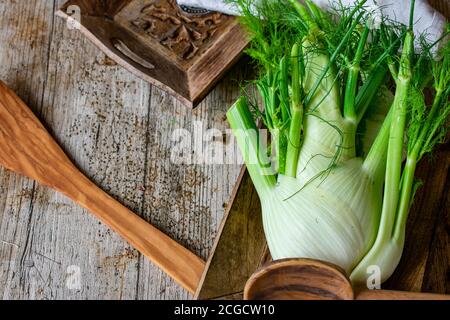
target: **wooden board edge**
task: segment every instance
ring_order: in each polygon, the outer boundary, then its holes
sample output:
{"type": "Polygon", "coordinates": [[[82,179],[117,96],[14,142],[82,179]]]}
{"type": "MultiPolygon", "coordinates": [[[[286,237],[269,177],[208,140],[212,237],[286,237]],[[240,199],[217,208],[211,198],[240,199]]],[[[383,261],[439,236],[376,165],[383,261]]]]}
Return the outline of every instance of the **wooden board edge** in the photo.
{"type": "Polygon", "coordinates": [[[200,103],[205,96],[211,91],[229,70],[242,56],[245,49],[249,44],[250,40],[246,38],[246,33],[241,26],[239,22],[236,19],[231,27],[219,42],[215,43],[207,52],[211,52],[216,51],[220,58],[224,59],[224,62],[221,68],[214,69],[209,66],[205,67],[200,67],[204,61],[202,60],[211,60],[216,61],[216,59],[211,59],[211,55],[206,54],[203,58],[187,70],[187,77],[189,81],[189,89],[190,87],[194,104],[200,103]],[[229,52],[219,51],[218,47],[228,42],[231,43],[232,40],[235,44],[235,47],[229,52]],[[206,79],[203,84],[200,84],[198,88],[192,88],[192,80],[194,77],[206,79]]]}
{"type": "MultiPolygon", "coordinates": [[[[157,87],[171,95],[187,107],[192,109],[196,107],[201,101],[197,100],[193,101],[181,95],[171,88],[163,83],[139,70],[138,68],[134,67],[132,63],[128,61],[124,58],[118,53],[116,53],[107,46],[93,34],[90,30],[80,23],[80,32],[106,55],[128,71],[134,74],[143,80],[157,87]]],[[[62,10],[56,10],[55,15],[68,21],[70,17],[67,13],[62,10]]]]}
{"type": "Polygon", "coordinates": [[[241,186],[242,181],[245,175],[247,170],[245,164],[241,169],[240,173],[232,191],[230,198],[227,204],[225,212],[215,240],[209,256],[206,262],[205,269],[201,278],[197,289],[194,295],[194,299],[197,300],[201,292],[204,282],[209,271],[209,268],[214,257],[214,254],[217,248],[224,230],[226,224],[234,202],[239,190],[241,186]]]}

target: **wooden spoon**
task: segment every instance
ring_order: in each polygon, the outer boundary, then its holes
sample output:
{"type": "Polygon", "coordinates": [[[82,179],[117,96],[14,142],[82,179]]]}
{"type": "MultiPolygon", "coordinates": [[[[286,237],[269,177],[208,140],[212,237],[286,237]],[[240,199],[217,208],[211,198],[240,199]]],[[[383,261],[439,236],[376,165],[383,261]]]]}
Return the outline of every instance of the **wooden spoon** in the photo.
{"type": "Polygon", "coordinates": [[[244,299],[251,300],[354,300],[450,300],[450,295],[394,291],[382,290],[363,290],[355,292],[349,280],[342,269],[332,264],[312,259],[286,259],[272,262],[255,272],[247,282],[244,293],[244,299]]]}
{"type": "Polygon", "coordinates": [[[76,168],[33,113],[18,96],[0,81],[0,165],[37,181],[64,194],[80,205],[88,210],[122,237],[190,292],[195,292],[205,267],[205,262],[201,259],[119,203],[100,189],[76,168]]]}

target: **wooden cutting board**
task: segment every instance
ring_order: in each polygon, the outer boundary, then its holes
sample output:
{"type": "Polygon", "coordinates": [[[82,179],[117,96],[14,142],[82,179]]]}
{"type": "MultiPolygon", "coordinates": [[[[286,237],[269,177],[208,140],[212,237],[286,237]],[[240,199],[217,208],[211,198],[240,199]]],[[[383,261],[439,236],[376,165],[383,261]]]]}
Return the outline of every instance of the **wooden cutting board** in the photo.
{"type": "Polygon", "coordinates": [[[141,78],[168,92],[190,107],[195,107],[225,73],[237,60],[248,43],[248,38],[236,18],[224,14],[202,10],[184,10],[177,5],[175,0],[69,0],[56,14],[68,20],[68,27],[77,28],[106,54],[115,61],[141,78]]]}

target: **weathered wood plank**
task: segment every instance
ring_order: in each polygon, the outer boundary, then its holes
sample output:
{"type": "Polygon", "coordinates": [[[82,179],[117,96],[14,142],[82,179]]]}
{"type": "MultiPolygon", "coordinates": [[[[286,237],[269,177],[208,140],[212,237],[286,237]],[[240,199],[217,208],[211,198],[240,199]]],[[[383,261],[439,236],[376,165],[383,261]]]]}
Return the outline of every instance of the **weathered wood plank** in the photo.
{"type": "MultiPolygon", "coordinates": [[[[27,1],[17,1],[8,0],[0,2],[0,62],[0,77],[25,100],[28,104],[32,105],[35,112],[40,114],[48,66],[48,57],[53,25],[53,14],[54,2],[37,0],[27,1]]],[[[30,250],[29,244],[34,228],[32,216],[36,193],[35,183],[0,168],[0,298],[37,298],[37,288],[33,288],[40,274],[33,260],[28,257],[30,250]]]]}

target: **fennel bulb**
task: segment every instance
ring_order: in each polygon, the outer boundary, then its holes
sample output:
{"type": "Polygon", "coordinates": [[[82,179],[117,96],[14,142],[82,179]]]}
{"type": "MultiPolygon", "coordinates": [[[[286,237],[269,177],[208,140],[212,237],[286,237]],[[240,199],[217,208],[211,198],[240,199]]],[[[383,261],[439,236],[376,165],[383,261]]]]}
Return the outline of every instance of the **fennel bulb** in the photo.
{"type": "Polygon", "coordinates": [[[270,250],[274,259],[279,259],[295,257],[306,257],[331,262],[343,268],[349,274],[368,250],[376,235],[382,192],[381,185],[375,183],[372,177],[364,171],[362,159],[355,158],[347,161],[330,172],[329,176],[319,186],[313,183],[308,184],[293,197],[291,192],[302,189],[301,180],[281,175],[277,187],[261,199],[264,225],[265,232],[270,250]]]}
{"type": "MultiPolygon", "coordinates": [[[[407,214],[417,186],[414,175],[417,162],[445,137],[450,106],[448,100],[450,89],[450,47],[448,42],[444,44],[440,59],[434,59],[430,53],[434,46],[425,47],[419,55],[414,50],[413,18],[408,26],[382,26],[375,31],[364,22],[370,20],[370,12],[365,12],[363,0],[351,8],[340,8],[338,19],[322,11],[309,0],[304,6],[295,0],[261,1],[256,14],[251,0],[236,0],[243,14],[242,21],[253,36],[253,46],[247,51],[260,64],[262,76],[254,82],[263,104],[258,104],[256,97],[242,96],[227,114],[228,118],[261,201],[264,227],[270,251],[274,259],[291,258],[313,258],[333,263],[343,268],[354,283],[366,283],[368,267],[379,266],[382,282],[394,272],[403,251],[407,214]],[[271,144],[269,149],[260,141],[255,120],[260,120],[271,133],[271,144]],[[430,106],[425,101],[423,91],[428,84],[437,92],[430,106]],[[372,121],[374,115],[382,116],[379,122],[372,121]],[[406,152],[406,165],[401,163],[406,152]]],[[[414,13],[414,1],[411,2],[411,18],[414,13]]]]}

